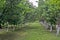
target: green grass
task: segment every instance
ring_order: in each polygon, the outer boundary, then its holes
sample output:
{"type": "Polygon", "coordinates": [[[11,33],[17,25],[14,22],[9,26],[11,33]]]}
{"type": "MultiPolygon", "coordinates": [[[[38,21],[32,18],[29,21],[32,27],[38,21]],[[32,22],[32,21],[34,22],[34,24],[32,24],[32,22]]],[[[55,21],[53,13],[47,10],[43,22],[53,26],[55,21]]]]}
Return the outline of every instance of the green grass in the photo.
{"type": "Polygon", "coordinates": [[[0,31],[0,40],[60,40],[60,36],[57,37],[54,32],[49,32],[48,30],[44,29],[44,28],[40,23],[36,22],[32,23],[27,23],[27,26],[13,32],[10,32],[0,31]]]}

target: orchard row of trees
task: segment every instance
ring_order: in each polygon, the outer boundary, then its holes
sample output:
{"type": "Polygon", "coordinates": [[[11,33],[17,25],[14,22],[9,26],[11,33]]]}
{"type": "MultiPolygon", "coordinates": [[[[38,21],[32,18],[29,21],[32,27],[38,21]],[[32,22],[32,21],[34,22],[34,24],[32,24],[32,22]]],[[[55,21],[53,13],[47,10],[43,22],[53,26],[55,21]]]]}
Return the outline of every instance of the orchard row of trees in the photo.
{"type": "Polygon", "coordinates": [[[53,29],[56,29],[56,35],[59,35],[60,27],[60,0],[39,0],[39,7],[38,8],[39,12],[37,13],[40,13],[40,20],[43,20],[45,22],[43,23],[45,27],[46,28],[48,29],[49,28],[51,32],[53,29]]]}
{"type": "Polygon", "coordinates": [[[51,25],[55,25],[60,22],[60,0],[39,0],[39,8],[38,6],[39,12],[41,15],[40,14],[41,18],[42,18],[47,22],[51,24],[51,25]]]}
{"type": "Polygon", "coordinates": [[[28,22],[32,22],[36,20],[37,20],[38,17],[36,16],[39,14],[36,13],[36,9],[33,5],[32,3],[31,3],[27,0],[0,0],[0,27],[5,27],[5,24],[8,29],[8,25],[15,25],[24,24],[28,22]]]}
{"type": "MultiPolygon", "coordinates": [[[[39,19],[43,20],[42,19],[46,21],[48,23],[52,25],[56,25],[56,22],[57,24],[60,20],[59,17],[60,19],[60,0],[40,0],[38,1],[39,5],[37,8],[33,6],[34,5],[27,0],[0,0],[0,27],[7,25],[6,24],[11,25],[25,24],[25,23],[29,22],[33,22],[37,20],[41,20],[39,19]]],[[[7,26],[7,27],[8,27],[9,26],[7,26]]]]}

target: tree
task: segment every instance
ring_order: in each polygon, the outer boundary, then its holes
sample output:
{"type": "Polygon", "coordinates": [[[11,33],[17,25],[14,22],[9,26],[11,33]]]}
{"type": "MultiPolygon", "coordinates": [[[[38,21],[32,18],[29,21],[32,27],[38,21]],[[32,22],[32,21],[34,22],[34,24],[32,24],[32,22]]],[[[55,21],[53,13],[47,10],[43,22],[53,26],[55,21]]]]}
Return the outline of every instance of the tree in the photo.
{"type": "Polygon", "coordinates": [[[2,19],[2,12],[5,4],[5,0],[0,0],[0,28],[2,28],[1,25],[3,20],[2,19]]]}
{"type": "Polygon", "coordinates": [[[35,8],[32,6],[34,5],[32,5],[26,0],[0,0],[0,3],[4,3],[2,4],[0,4],[1,5],[0,8],[0,14],[1,12],[0,19],[0,25],[3,26],[1,24],[5,25],[3,24],[7,23],[9,25],[13,25],[22,24],[27,22],[31,22],[33,20],[34,21],[36,14],[33,12],[35,12],[35,8]],[[31,18],[32,18],[32,19],[31,20],[31,18]]]}
{"type": "MultiPolygon", "coordinates": [[[[60,19],[60,11],[59,13],[60,9],[60,5],[59,7],[60,0],[45,0],[43,3],[43,5],[39,5],[41,14],[41,17],[42,15],[45,21],[46,19],[46,22],[51,24],[52,25],[56,25],[56,23],[59,19],[60,21],[59,17],[60,19]]],[[[39,2],[39,4],[40,4],[40,3],[39,2]]]]}

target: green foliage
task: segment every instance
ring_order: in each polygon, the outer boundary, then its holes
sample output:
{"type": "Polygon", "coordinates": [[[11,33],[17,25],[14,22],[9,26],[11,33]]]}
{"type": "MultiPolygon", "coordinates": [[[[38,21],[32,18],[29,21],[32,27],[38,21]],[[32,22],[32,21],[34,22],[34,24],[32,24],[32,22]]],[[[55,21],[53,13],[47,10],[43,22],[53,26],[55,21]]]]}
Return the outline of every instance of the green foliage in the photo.
{"type": "Polygon", "coordinates": [[[2,18],[3,22],[8,22],[10,24],[14,24],[14,25],[19,23],[20,18],[20,14],[19,9],[16,5],[21,1],[17,0],[13,1],[15,0],[6,0],[6,2],[2,12],[2,18]]]}
{"type": "Polygon", "coordinates": [[[28,0],[0,0],[0,25],[4,25],[4,24],[8,23],[8,25],[14,25],[26,23],[28,22],[32,22],[36,21],[38,17],[37,18],[38,15],[36,11],[36,7],[35,9],[34,7],[30,2],[29,4],[28,0]]]}
{"type": "MultiPolygon", "coordinates": [[[[59,20],[59,17],[60,17],[60,12],[59,11],[60,11],[60,6],[59,5],[60,5],[59,1],[60,2],[60,0],[47,0],[43,2],[43,5],[41,5],[41,6],[39,5],[40,8],[40,11],[43,12],[41,13],[41,16],[43,16],[45,18],[46,21],[51,23],[51,24],[56,24],[57,20],[59,20]]],[[[39,4],[40,4],[40,3],[39,4]]]]}

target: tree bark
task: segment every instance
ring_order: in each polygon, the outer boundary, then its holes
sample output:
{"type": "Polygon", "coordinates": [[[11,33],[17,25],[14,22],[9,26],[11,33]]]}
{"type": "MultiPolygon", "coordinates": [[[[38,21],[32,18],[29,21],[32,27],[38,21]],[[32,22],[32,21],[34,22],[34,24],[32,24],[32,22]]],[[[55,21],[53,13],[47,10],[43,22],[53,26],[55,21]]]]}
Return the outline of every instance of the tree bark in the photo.
{"type": "Polygon", "coordinates": [[[50,32],[52,32],[52,26],[50,26],[50,32]]]}
{"type": "Polygon", "coordinates": [[[58,36],[59,35],[60,27],[59,28],[57,24],[56,27],[56,35],[58,36]]]}
{"type": "Polygon", "coordinates": [[[2,29],[1,23],[0,25],[0,29],[2,29]]]}

